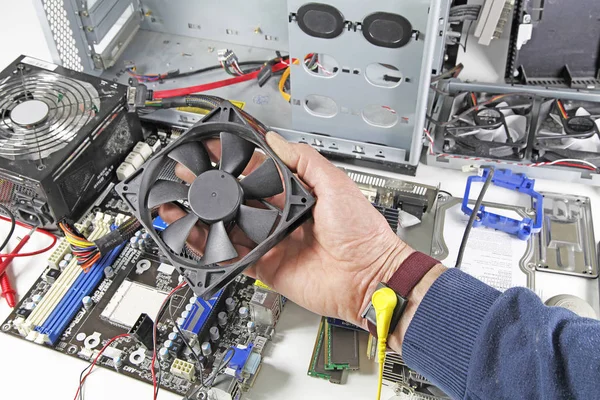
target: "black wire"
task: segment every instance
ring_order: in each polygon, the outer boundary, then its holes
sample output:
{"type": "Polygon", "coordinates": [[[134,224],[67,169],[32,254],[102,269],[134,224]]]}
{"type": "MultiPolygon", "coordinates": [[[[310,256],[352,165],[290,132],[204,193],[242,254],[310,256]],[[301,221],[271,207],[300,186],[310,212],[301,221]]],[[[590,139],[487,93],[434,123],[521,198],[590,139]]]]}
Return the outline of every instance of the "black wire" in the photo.
{"type": "Polygon", "coordinates": [[[469,33],[472,27],[473,21],[472,19],[469,23],[469,26],[466,33],[466,36],[463,48],[463,51],[466,53],[467,46],[469,38],[469,33]]]}
{"type": "MultiPolygon", "coordinates": [[[[170,75],[168,79],[178,78],[190,76],[194,75],[222,69],[222,67],[219,63],[219,65],[215,65],[195,70],[181,73],[171,76],[170,75]]],[[[245,61],[243,62],[238,62],[238,65],[242,66],[251,65],[262,65],[267,61],[245,61]]]]}
{"type": "MultiPolygon", "coordinates": [[[[154,321],[153,332],[158,331],[156,326],[166,311],[169,302],[165,302],[161,307],[158,312],[156,320],[154,321]]],[[[157,398],[160,387],[160,384],[162,376],[161,371],[160,360],[156,360],[155,365],[157,369],[157,382],[155,396],[157,398]]],[[[157,346],[157,334],[153,334],[153,351],[158,353],[157,346]]],[[[171,298],[177,293],[175,292],[171,294],[171,298]]]]}
{"type": "Polygon", "coordinates": [[[453,197],[453,196],[450,192],[443,190],[438,190],[438,195],[441,194],[445,194],[449,196],[449,197],[453,197]]]}
{"type": "MultiPolygon", "coordinates": [[[[209,385],[213,386],[212,385],[219,374],[225,369],[227,365],[233,358],[235,354],[235,347],[230,347],[226,352],[223,358],[220,362],[213,375],[209,385]],[[231,351],[231,355],[226,361],[226,357],[228,351],[231,351]]],[[[189,396],[184,397],[184,400],[191,400],[199,391],[205,385],[201,384],[203,385],[197,387],[189,396]]]]}
{"type": "Polygon", "coordinates": [[[172,312],[172,305],[173,295],[169,301],[168,311],[169,309],[169,315],[175,326],[178,333],[182,340],[184,344],[190,351],[197,363],[200,371],[200,385],[202,386],[204,385],[203,378],[203,366],[200,358],[193,348],[187,340],[181,330],[179,326],[176,322],[172,312]]]}
{"type": "Polygon", "coordinates": [[[79,379],[79,396],[78,394],[79,400],[83,400],[83,385],[84,383],[82,382],[85,372],[92,366],[92,362],[90,362],[90,364],[85,368],[81,371],[79,379]]]}
{"type": "Polygon", "coordinates": [[[487,190],[491,183],[495,170],[493,167],[483,167],[489,170],[488,176],[484,184],[476,201],[472,212],[464,232],[460,246],[455,266],[455,268],[460,269],[462,262],[467,242],[475,221],[479,213],[480,208],[483,201],[484,196],[487,190]]]}
{"type": "Polygon", "coordinates": [[[10,219],[11,221],[11,227],[4,241],[0,247],[0,252],[2,252],[8,244],[15,230],[16,224],[16,220],[14,215],[8,208],[3,205],[0,205],[0,209],[2,209],[10,219]]]}

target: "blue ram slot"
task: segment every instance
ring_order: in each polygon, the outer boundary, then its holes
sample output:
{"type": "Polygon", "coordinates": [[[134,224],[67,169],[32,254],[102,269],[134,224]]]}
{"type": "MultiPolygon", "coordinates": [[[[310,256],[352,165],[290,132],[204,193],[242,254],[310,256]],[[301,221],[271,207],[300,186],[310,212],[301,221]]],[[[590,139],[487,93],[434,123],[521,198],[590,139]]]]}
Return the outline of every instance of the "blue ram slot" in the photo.
{"type": "Polygon", "coordinates": [[[125,245],[126,244],[122,244],[103,257],[90,268],[89,272],[81,272],[71,287],[50,315],[41,326],[36,327],[36,331],[47,335],[51,344],[54,345],[73,319],[82,306],[82,299],[92,293],[102,280],[104,275],[104,268],[112,264],[118,257],[125,245]]]}
{"type": "Polygon", "coordinates": [[[189,314],[181,327],[183,330],[192,334],[197,335],[202,331],[214,308],[223,295],[224,291],[223,288],[207,301],[201,298],[197,298],[196,302],[192,306],[192,308],[189,312],[189,314]]]}

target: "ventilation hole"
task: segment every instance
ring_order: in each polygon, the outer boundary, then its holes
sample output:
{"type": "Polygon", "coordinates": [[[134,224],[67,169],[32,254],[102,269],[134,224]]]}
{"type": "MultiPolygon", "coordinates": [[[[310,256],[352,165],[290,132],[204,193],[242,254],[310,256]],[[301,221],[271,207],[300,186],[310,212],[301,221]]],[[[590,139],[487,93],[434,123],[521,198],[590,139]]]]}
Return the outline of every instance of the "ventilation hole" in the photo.
{"type": "Polygon", "coordinates": [[[354,69],[353,72],[354,75],[360,75],[360,71],[361,73],[360,69],[354,69]]]}
{"type": "Polygon", "coordinates": [[[309,53],[304,57],[304,61],[303,63],[304,69],[313,75],[323,77],[329,78],[335,76],[339,70],[339,65],[337,61],[332,57],[326,54],[314,53],[309,53]]]}
{"type": "Polygon", "coordinates": [[[335,101],[329,97],[318,95],[310,95],[306,97],[304,104],[307,112],[316,116],[329,118],[335,116],[338,111],[338,107],[335,101]]]}
{"type": "Polygon", "coordinates": [[[342,72],[345,73],[350,73],[350,68],[348,67],[342,67],[342,72]]]}
{"type": "Polygon", "coordinates": [[[377,105],[370,105],[363,109],[362,114],[363,119],[369,124],[373,126],[388,128],[392,127],[397,124],[398,120],[398,116],[395,110],[387,106],[377,105]]]}
{"type": "Polygon", "coordinates": [[[396,87],[402,83],[403,77],[398,68],[392,65],[380,63],[373,63],[368,65],[365,71],[365,77],[369,83],[375,86],[390,88],[396,87]]]}

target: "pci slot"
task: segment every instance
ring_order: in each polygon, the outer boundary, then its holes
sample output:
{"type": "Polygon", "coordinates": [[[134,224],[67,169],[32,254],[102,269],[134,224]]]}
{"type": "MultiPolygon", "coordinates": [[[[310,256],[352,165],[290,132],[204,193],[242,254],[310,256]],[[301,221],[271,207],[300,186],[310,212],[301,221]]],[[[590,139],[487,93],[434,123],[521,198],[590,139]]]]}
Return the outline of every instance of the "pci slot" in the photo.
{"type": "Polygon", "coordinates": [[[185,319],[181,326],[182,330],[191,338],[202,334],[205,329],[214,319],[216,313],[215,310],[219,308],[220,300],[224,298],[224,290],[222,289],[211,298],[206,300],[199,298],[193,303],[188,315],[185,319]]]}
{"type": "Polygon", "coordinates": [[[122,244],[103,257],[93,265],[89,272],[81,272],[75,282],[50,315],[42,325],[35,329],[41,334],[37,341],[43,340],[48,344],[54,345],[73,319],[82,306],[82,299],[86,296],[92,293],[102,280],[104,275],[104,268],[112,264],[120,254],[126,244],[122,244]]]}
{"type": "MultiPolygon", "coordinates": [[[[36,326],[42,325],[58,304],[78,277],[83,271],[77,263],[77,259],[73,258],[53,285],[23,324],[19,328],[20,333],[26,335],[27,339],[33,341],[37,339],[38,333],[33,330],[36,326]]],[[[110,223],[100,218],[96,218],[97,224],[93,232],[89,235],[88,240],[92,241],[107,234],[109,230],[110,223]]]]}

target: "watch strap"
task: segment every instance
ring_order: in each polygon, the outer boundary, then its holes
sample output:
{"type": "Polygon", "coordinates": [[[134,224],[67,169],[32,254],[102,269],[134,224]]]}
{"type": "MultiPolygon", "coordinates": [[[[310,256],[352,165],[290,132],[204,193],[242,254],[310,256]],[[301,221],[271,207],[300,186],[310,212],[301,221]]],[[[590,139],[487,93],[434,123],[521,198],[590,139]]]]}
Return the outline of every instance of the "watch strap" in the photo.
{"type": "Polygon", "coordinates": [[[387,286],[394,290],[397,293],[406,298],[412,290],[429,271],[436,265],[440,263],[439,261],[421,252],[414,252],[406,258],[387,283],[387,286]]]}
{"type": "MultiPolygon", "coordinates": [[[[421,252],[414,252],[405,259],[389,280],[386,285],[378,284],[377,289],[384,286],[391,288],[398,296],[398,303],[394,312],[390,327],[389,334],[394,331],[408,302],[407,297],[412,290],[427,273],[436,265],[441,262],[421,252]]],[[[363,318],[366,318],[369,331],[374,337],[377,337],[377,332],[374,315],[375,315],[371,302],[363,314],[363,318]]]]}

